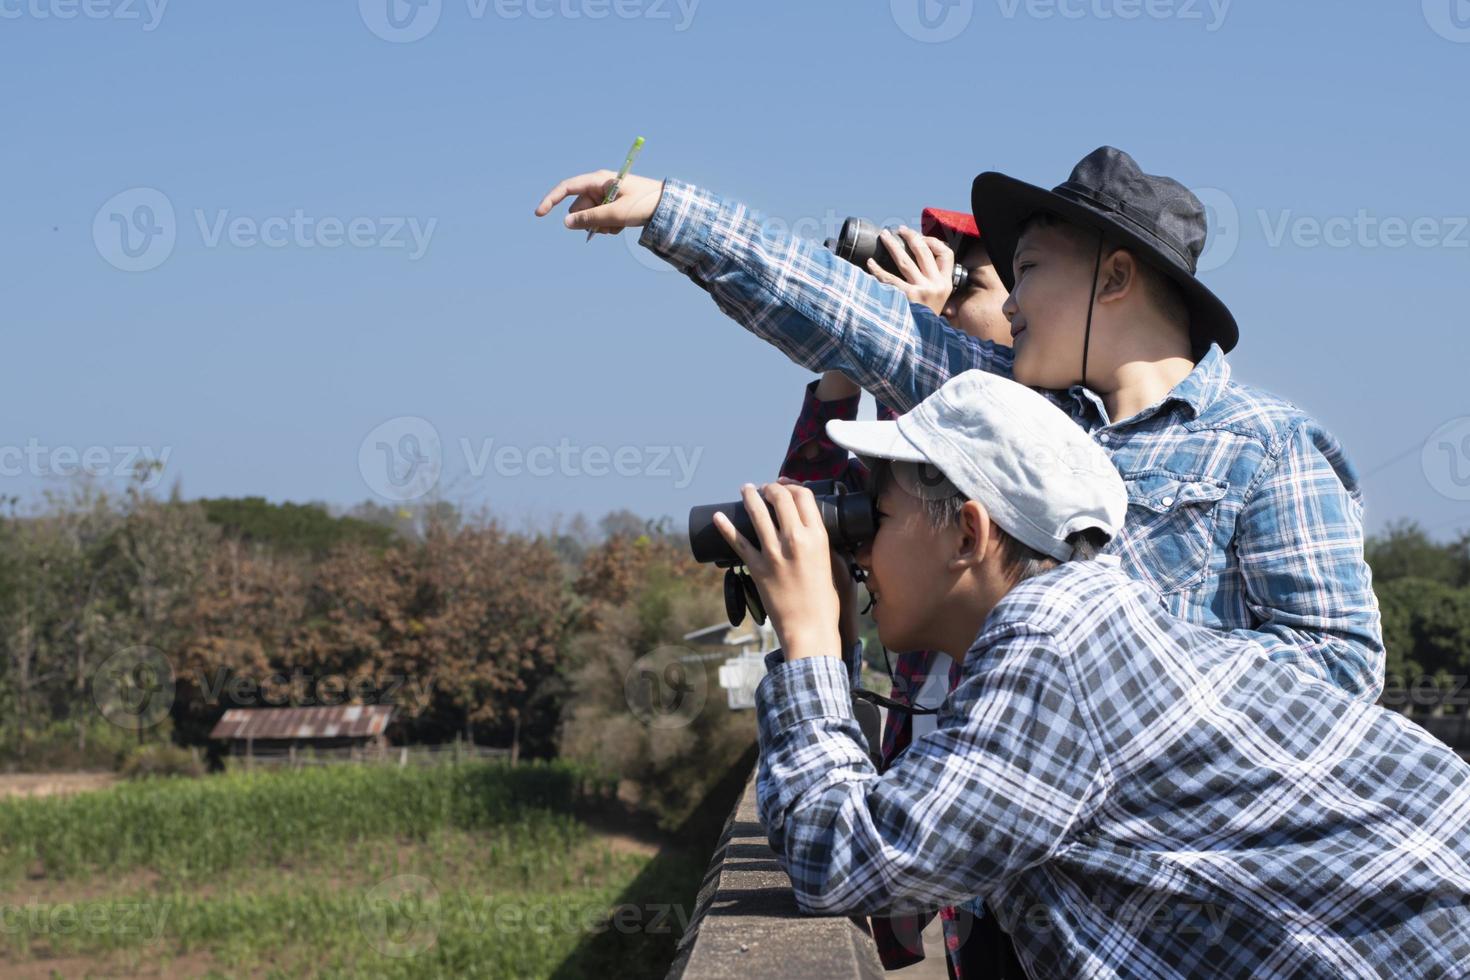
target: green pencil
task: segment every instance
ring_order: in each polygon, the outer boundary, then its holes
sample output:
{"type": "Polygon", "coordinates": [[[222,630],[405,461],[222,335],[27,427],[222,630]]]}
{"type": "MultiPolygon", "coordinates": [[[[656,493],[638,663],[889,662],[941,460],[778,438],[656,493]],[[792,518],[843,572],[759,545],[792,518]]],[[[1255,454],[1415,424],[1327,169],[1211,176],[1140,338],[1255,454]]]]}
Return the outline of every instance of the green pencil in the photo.
{"type": "MultiPolygon", "coordinates": [[[[617,197],[621,181],[629,172],[636,157],[645,143],[645,139],[639,135],[634,141],[619,173],[608,189],[602,204],[604,205],[612,203],[617,197]]],[[[590,242],[595,232],[589,229],[586,240],[590,242]]]]}

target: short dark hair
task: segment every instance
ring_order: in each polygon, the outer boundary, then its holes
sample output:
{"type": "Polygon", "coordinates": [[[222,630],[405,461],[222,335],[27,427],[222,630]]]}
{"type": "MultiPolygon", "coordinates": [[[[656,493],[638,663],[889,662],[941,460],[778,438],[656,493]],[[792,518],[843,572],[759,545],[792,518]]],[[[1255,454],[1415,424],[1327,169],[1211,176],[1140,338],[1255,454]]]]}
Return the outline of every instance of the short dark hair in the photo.
{"type": "MultiPolygon", "coordinates": [[[[934,477],[939,472],[932,464],[899,462],[885,459],[869,459],[868,489],[875,501],[897,483],[928,487],[940,485],[934,477]],[[903,481],[898,472],[906,467],[914,468],[913,480],[903,481]]],[[[1001,550],[1002,566],[1011,573],[1013,585],[1054,569],[1061,564],[1058,560],[1025,544],[997,526],[998,543],[1001,550]]],[[[958,522],[963,506],[970,498],[951,487],[950,491],[919,496],[928,523],[934,530],[945,530],[958,522]]],[[[1108,538],[1100,528],[1088,528],[1068,536],[1066,540],[1074,548],[1071,560],[1092,560],[1106,548],[1108,538]]]]}

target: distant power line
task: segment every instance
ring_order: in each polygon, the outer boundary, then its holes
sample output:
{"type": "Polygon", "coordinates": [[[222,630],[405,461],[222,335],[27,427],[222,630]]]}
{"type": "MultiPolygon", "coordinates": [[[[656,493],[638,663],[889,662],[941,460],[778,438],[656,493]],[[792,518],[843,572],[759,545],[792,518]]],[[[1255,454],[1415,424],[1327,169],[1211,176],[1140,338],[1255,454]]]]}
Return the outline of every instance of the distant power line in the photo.
{"type": "Polygon", "coordinates": [[[1424,440],[1420,440],[1388,459],[1362,472],[1360,478],[1365,479],[1382,471],[1418,452],[1422,451],[1424,440]]]}

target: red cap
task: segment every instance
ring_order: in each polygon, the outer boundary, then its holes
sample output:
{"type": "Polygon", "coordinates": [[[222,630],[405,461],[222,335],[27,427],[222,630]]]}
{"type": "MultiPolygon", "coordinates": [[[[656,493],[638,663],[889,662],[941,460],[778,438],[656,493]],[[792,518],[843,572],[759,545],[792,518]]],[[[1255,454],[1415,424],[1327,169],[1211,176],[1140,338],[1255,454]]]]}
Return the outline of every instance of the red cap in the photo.
{"type": "Polygon", "coordinates": [[[921,231],[926,236],[952,239],[956,236],[964,236],[979,239],[981,235],[976,221],[972,213],[952,211],[935,208],[925,208],[921,216],[921,231]]]}

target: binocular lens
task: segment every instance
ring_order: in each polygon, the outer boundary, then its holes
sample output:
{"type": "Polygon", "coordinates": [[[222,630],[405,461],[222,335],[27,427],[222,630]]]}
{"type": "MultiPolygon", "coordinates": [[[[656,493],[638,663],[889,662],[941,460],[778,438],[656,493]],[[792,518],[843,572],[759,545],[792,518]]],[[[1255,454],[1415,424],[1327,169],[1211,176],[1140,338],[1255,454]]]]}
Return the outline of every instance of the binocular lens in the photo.
{"type": "MultiPolygon", "coordinates": [[[[875,508],[871,496],[863,491],[850,491],[841,481],[823,480],[803,484],[812,490],[831,544],[838,550],[851,551],[872,538],[876,528],[875,508]]],[[[698,506],[690,509],[688,531],[693,558],[700,563],[713,563],[720,567],[731,567],[741,563],[714,524],[714,513],[723,513],[746,539],[758,545],[758,539],[743,500],[698,506]]],[[[774,521],[774,510],[766,503],[774,521]]]]}

